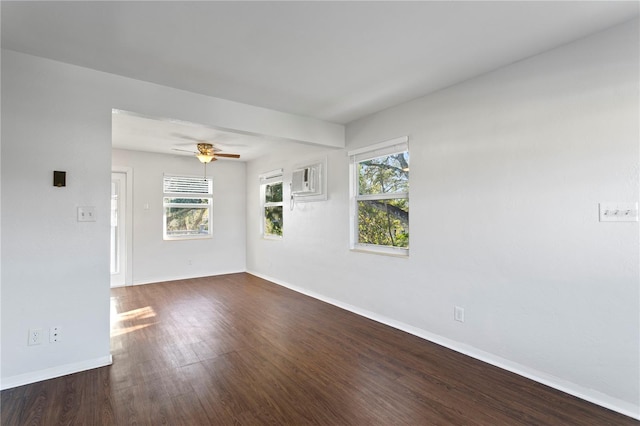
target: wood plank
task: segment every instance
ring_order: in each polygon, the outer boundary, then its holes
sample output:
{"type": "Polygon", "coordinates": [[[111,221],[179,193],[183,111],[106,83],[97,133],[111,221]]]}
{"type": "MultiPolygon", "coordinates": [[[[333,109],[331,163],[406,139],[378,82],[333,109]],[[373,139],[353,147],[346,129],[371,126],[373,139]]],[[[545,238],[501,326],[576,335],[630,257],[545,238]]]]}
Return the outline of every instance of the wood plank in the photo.
{"type": "Polygon", "coordinates": [[[350,425],[431,424],[454,425],[640,425],[637,421],[421,339],[300,294],[246,273],[112,289],[112,342],[113,365],[0,392],[1,425],[158,425],[223,425],[284,424],[350,425]]]}

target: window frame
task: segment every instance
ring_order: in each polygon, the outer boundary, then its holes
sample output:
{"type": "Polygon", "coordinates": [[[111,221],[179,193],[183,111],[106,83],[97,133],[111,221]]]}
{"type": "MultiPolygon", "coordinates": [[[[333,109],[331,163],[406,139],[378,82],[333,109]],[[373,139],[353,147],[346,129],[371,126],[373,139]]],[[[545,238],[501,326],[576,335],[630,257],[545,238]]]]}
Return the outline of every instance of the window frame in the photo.
{"type": "Polygon", "coordinates": [[[211,239],[213,236],[213,179],[209,177],[181,175],[163,174],[163,196],[162,200],[163,208],[163,240],[168,241],[173,241],[203,239],[211,239]],[[167,235],[167,214],[168,208],[206,208],[208,211],[208,228],[207,233],[176,235],[167,235]],[[183,183],[189,181],[193,183],[206,180],[207,184],[206,192],[200,191],[195,184],[190,189],[188,184],[184,187],[187,191],[168,190],[167,179],[184,179],[183,183]],[[175,198],[186,199],[206,199],[208,203],[172,203],[165,200],[175,198]]]}
{"type": "Polygon", "coordinates": [[[350,194],[350,250],[355,251],[409,258],[409,248],[363,243],[359,242],[359,226],[358,201],[405,199],[410,202],[409,191],[402,192],[371,194],[359,194],[359,163],[376,158],[388,156],[405,152],[409,152],[408,136],[404,136],[354,150],[348,152],[349,160],[350,194]]]}
{"type": "Polygon", "coordinates": [[[283,176],[283,169],[277,169],[260,175],[260,210],[261,208],[260,217],[261,218],[260,225],[260,234],[263,239],[272,240],[281,240],[284,235],[284,190],[285,188],[283,176]],[[281,225],[282,235],[272,234],[266,234],[266,208],[271,207],[282,207],[282,227],[281,225]],[[278,183],[282,184],[282,201],[278,202],[266,202],[266,186],[278,183]]]}

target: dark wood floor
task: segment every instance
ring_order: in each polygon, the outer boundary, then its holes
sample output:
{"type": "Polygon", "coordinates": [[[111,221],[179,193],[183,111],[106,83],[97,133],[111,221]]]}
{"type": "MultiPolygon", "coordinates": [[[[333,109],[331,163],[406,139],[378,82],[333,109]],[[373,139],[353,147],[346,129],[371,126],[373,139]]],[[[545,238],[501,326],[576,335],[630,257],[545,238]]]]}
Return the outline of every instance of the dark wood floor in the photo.
{"type": "Polygon", "coordinates": [[[391,328],[296,293],[245,273],[224,276],[112,289],[112,343],[113,365],[1,392],[1,425],[219,425],[248,424],[303,425],[307,424],[342,425],[635,425],[639,422],[391,328]]]}

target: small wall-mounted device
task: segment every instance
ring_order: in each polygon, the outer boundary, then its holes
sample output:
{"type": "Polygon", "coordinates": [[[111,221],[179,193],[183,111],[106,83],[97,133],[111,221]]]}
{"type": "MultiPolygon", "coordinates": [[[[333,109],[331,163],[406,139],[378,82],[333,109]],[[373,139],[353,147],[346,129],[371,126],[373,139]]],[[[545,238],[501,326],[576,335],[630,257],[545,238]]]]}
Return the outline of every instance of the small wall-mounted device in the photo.
{"type": "Polygon", "coordinates": [[[53,174],[53,186],[58,187],[65,187],[66,185],[66,172],[64,171],[54,171],[53,174]]]}

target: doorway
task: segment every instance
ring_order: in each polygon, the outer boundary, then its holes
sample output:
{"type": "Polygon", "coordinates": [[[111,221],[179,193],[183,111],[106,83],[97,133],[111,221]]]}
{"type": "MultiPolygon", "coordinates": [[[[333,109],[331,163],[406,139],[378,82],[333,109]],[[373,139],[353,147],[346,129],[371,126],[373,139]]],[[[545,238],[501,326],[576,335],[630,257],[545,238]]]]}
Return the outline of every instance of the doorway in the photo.
{"type": "Polygon", "coordinates": [[[131,285],[132,278],[131,263],[131,202],[131,175],[130,170],[113,170],[111,180],[111,230],[110,259],[111,287],[118,287],[127,285],[131,285]]]}

